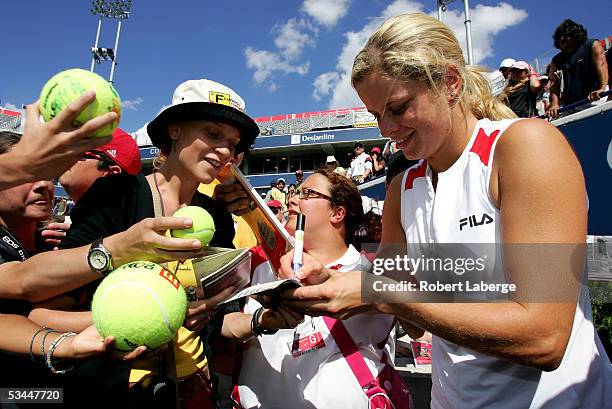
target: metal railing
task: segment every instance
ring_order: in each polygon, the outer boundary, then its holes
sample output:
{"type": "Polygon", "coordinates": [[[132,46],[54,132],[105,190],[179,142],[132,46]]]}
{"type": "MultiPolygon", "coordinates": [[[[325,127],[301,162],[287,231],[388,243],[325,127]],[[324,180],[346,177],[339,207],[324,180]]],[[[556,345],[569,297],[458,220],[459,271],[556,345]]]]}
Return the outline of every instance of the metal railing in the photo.
{"type": "MultiPolygon", "coordinates": [[[[561,106],[558,110],[558,114],[564,113],[575,109],[591,103],[596,101],[590,101],[587,97],[576,102],[561,106]]],[[[612,90],[608,90],[599,94],[600,100],[612,94],[612,90]]],[[[544,114],[538,117],[544,119],[548,115],[544,114]]]]}

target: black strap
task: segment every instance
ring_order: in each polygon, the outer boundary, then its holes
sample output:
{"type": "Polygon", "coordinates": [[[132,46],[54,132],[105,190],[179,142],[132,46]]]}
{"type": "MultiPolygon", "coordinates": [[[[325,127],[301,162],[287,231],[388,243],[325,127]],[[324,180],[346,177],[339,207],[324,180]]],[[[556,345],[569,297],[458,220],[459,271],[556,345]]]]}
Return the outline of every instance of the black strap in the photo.
{"type": "Polygon", "coordinates": [[[7,230],[4,226],[0,226],[0,246],[5,254],[11,255],[11,260],[6,259],[5,261],[25,261],[29,256],[26,250],[21,244],[18,239],[13,236],[8,229],[7,230]]]}

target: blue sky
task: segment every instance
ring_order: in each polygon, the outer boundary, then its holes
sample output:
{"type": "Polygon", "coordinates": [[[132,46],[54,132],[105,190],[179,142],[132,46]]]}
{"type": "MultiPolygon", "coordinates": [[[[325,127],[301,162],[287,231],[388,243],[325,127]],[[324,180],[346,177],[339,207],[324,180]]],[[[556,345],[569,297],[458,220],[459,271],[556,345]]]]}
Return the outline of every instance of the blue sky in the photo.
{"type": "MultiPolygon", "coordinates": [[[[169,102],[176,86],[186,79],[207,78],[221,82],[235,89],[246,100],[248,113],[254,117],[356,106],[361,106],[347,80],[352,59],[372,31],[380,25],[383,17],[411,11],[436,12],[435,0],[303,0],[237,1],[177,0],[173,1],[133,0],[131,17],[123,23],[114,82],[125,104],[121,127],[130,132],[137,130],[169,102]]],[[[10,108],[35,101],[44,82],[56,72],[73,67],[89,68],[98,19],[90,13],[90,0],[32,0],[27,2],[3,2],[0,35],[3,41],[0,69],[0,106],[10,108]]],[[[582,2],[566,0],[511,0],[504,2],[489,0],[470,0],[475,62],[495,68],[505,56],[532,61],[536,57],[550,58],[554,53],[551,36],[556,26],[565,18],[571,18],[587,27],[590,38],[612,35],[612,16],[609,0],[589,0],[582,2]]],[[[457,0],[444,15],[444,20],[455,29],[460,41],[464,42],[463,3],[457,0]]],[[[100,46],[113,48],[116,25],[114,20],[104,20],[100,46]]],[[[97,72],[108,78],[110,64],[95,66],[97,72]]]]}

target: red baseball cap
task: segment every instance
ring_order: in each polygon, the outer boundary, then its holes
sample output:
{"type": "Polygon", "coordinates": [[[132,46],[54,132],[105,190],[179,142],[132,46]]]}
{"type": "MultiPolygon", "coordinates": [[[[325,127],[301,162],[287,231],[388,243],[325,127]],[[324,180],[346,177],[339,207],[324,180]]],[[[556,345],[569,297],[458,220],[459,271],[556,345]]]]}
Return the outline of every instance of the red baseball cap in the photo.
{"type": "Polygon", "coordinates": [[[119,128],[116,128],[112,135],[112,140],[108,143],[96,149],[94,152],[103,152],[117,164],[123,171],[134,175],[139,173],[141,169],[141,158],[138,146],[134,139],[127,133],[119,128]]]}
{"type": "Polygon", "coordinates": [[[280,201],[276,200],[272,200],[268,202],[267,203],[268,207],[277,208],[282,208],[282,205],[280,201]]]}

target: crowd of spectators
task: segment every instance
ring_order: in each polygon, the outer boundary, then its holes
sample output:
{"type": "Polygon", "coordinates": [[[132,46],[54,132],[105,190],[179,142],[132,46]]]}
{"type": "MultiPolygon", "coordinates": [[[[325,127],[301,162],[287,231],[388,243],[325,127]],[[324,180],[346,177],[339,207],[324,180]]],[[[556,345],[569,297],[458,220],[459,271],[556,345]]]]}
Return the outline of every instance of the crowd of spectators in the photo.
{"type": "MultiPolygon", "coordinates": [[[[215,310],[216,305],[232,292],[230,287],[215,297],[190,301],[184,326],[180,329],[168,356],[177,356],[176,362],[162,362],[175,372],[176,390],[168,391],[171,378],[161,370],[162,350],[144,360],[144,345],[112,361],[91,359],[111,352],[114,337],[102,337],[92,324],[90,284],[96,285],[115,267],[136,260],[176,263],[175,273],[182,261],[203,255],[199,242],[165,236],[166,231],[190,226],[192,221],[168,216],[183,205],[197,205],[210,211],[217,227],[212,246],[233,247],[232,213],[239,215],[253,210],[244,192],[224,182],[221,169],[241,162],[258,133],[256,123],[244,113],[244,100],[229,88],[209,80],[190,80],[178,86],[173,101],[147,127],[161,154],[160,168],[150,175],[141,175],[139,150],[132,138],[120,129],[105,140],[87,140],[87,136],[118,118],[112,113],[94,119],[75,130],[73,120],[93,99],[87,94],[47,124],[39,123],[37,105],[28,106],[28,124],[23,136],[0,132],[0,230],[4,244],[0,246],[0,353],[5,371],[13,376],[14,386],[32,386],[31,382],[66,387],[67,403],[79,408],[91,402],[118,407],[175,407],[179,400],[181,407],[210,408],[218,397],[215,391],[213,338],[246,346],[237,383],[250,407],[274,401],[298,408],[307,397],[321,407],[335,400],[338,387],[351,407],[364,407],[369,400],[346,366],[337,369],[334,335],[327,337],[328,348],[299,361],[295,358],[323,347],[318,345],[303,346],[300,342],[321,334],[330,319],[281,306],[269,307],[254,299],[215,310]],[[50,219],[53,193],[52,178],[58,178],[75,204],[74,224],[50,223],[38,234],[36,224],[50,219]],[[89,359],[76,365],[75,377],[59,380],[50,375],[67,371],[56,358],[89,359]],[[207,99],[211,91],[227,93],[235,103],[230,107],[207,99]],[[106,264],[99,268],[91,263],[92,250],[105,250],[106,264]],[[214,196],[201,193],[199,185],[212,185],[214,196]],[[197,95],[187,103],[183,94],[197,95]],[[138,365],[128,361],[141,357],[138,365]]],[[[282,177],[273,182],[264,201],[288,232],[295,233],[298,212],[308,216],[305,250],[326,263],[319,269],[338,281],[336,272],[351,273],[361,262],[359,247],[362,243],[379,243],[382,238],[382,204],[361,195],[356,186],[384,175],[387,190],[395,177],[413,165],[391,141],[367,151],[362,143],[356,141],[348,170],[332,155],[327,156],[324,167],[305,180],[302,169],[295,172],[296,183],[288,185],[282,177]]],[[[597,101],[609,86],[608,66],[600,42],[588,39],[584,27],[568,19],[555,30],[554,42],[561,52],[554,57],[545,74],[537,74],[527,62],[505,59],[499,67],[507,82],[500,97],[520,117],[536,116],[543,93],[550,94],[542,108],[551,119],[558,115],[559,107],[582,100],[597,101]]],[[[363,358],[379,377],[388,367],[385,349],[392,350],[398,313],[390,312],[347,316],[332,325],[342,326],[354,336],[357,351],[369,351],[363,358]]],[[[504,338],[491,345],[463,344],[465,338],[480,340],[481,330],[455,337],[462,349],[477,345],[479,354],[496,357],[498,346],[518,342],[504,338]]],[[[277,278],[267,261],[258,259],[251,276],[254,283],[266,283],[277,278]]],[[[527,352],[503,355],[504,364],[524,368],[527,352]]],[[[529,370],[555,369],[531,360],[529,370]]],[[[403,319],[402,325],[423,334],[424,330],[403,319]]],[[[180,278],[182,285],[195,277],[191,271],[180,278]]],[[[440,329],[422,319],[422,328],[440,329]]],[[[400,202],[388,206],[398,213],[400,202]]],[[[595,378],[589,382],[602,389],[595,378]]]]}
{"type": "MultiPolygon", "coordinates": [[[[550,120],[559,117],[559,107],[574,104],[580,104],[580,101],[594,103],[600,99],[604,93],[610,89],[610,68],[608,63],[612,51],[604,49],[605,40],[588,39],[587,28],[567,18],[556,29],[553,35],[553,44],[560,52],[554,56],[543,73],[537,73],[527,62],[506,58],[500,64],[499,69],[506,81],[505,87],[499,97],[520,117],[547,116],[550,120]]],[[[606,100],[612,100],[610,94],[606,100]]]]}

